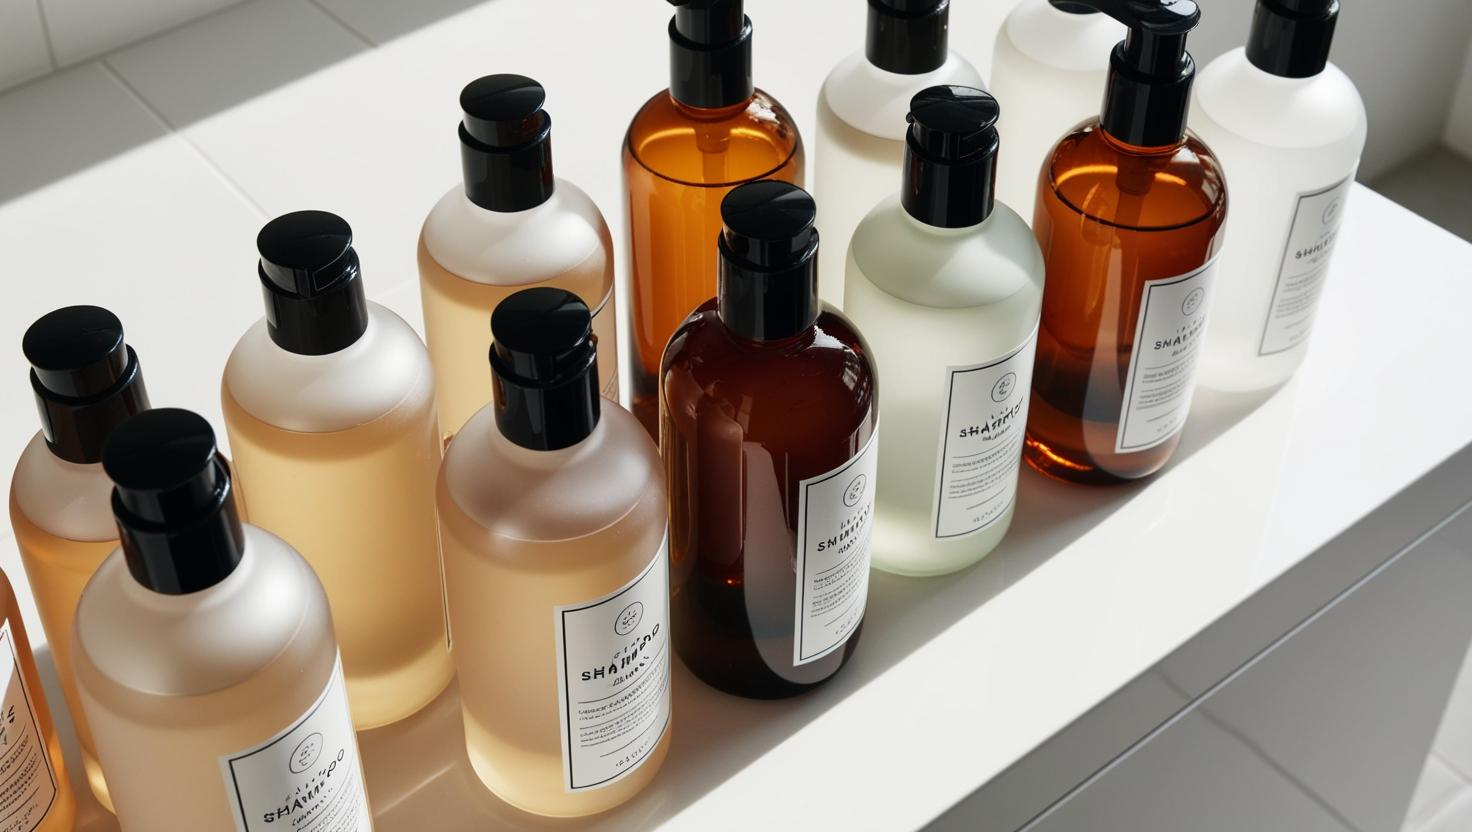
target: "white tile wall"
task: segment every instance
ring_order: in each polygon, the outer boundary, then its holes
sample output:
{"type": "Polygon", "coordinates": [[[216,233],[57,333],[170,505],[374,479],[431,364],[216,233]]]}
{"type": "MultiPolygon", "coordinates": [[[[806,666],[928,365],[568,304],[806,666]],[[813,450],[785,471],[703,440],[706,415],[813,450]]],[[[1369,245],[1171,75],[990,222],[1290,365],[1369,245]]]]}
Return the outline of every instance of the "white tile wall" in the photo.
{"type": "Polygon", "coordinates": [[[231,0],[40,0],[57,63],[62,66],[70,65],[238,2],[231,0]]]}
{"type": "Polygon", "coordinates": [[[0,0],[0,89],[32,79],[51,71],[53,67],[37,0],[0,0]]]}

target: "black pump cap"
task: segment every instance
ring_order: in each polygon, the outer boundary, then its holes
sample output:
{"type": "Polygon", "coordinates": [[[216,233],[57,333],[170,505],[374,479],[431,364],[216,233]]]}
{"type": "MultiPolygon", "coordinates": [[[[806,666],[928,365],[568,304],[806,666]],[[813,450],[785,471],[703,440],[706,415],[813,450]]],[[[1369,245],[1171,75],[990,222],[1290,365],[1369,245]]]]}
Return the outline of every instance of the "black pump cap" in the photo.
{"type": "Polygon", "coordinates": [[[719,262],[718,267],[717,311],[724,326],[743,338],[759,341],[777,341],[797,335],[814,325],[820,312],[817,283],[818,232],[814,225],[817,210],[813,198],[801,188],[785,182],[766,180],[739,185],[727,194],[720,207],[724,227],[718,239],[719,262]]]}
{"type": "Polygon", "coordinates": [[[205,419],[185,409],[165,408],[145,411],[120,425],[109,438],[103,456],[104,469],[114,483],[112,505],[120,533],[122,549],[130,572],[139,583],[155,592],[176,595],[200,591],[221,582],[233,572],[244,554],[244,531],[236,508],[230,474],[217,449],[214,433],[205,419]]]}
{"type": "Polygon", "coordinates": [[[281,348],[301,355],[320,355],[336,352],[356,342],[366,329],[368,320],[367,303],[361,279],[358,255],[353,248],[351,227],[340,216],[322,211],[300,211],[283,215],[267,223],[258,234],[257,245],[260,256],[258,272],[263,288],[269,336],[281,348]]]}
{"type": "Polygon", "coordinates": [[[34,322],[22,338],[22,351],[32,366],[30,378],[48,448],[59,458],[84,465],[101,461],[105,440],[119,424],[150,406],[136,353],[125,344],[122,324],[112,312],[97,306],[71,306],[51,311],[34,322]]]}
{"type": "Polygon", "coordinates": [[[1327,64],[1340,7],[1338,0],[1257,0],[1245,54],[1252,64],[1270,74],[1292,78],[1312,77],[1323,71],[1327,64]]]}
{"type": "Polygon", "coordinates": [[[934,86],[921,91],[911,99],[904,157],[904,180],[900,198],[906,211],[919,221],[935,227],[958,228],[971,226],[986,220],[994,206],[996,168],[999,139],[996,124],[1001,110],[995,98],[983,90],[962,86],[934,86]]]}
{"type": "Polygon", "coordinates": [[[1098,13],[1099,10],[1080,0],[1048,0],[1051,6],[1065,13],[1081,15],[1098,13]]]}
{"type": "Polygon", "coordinates": [[[547,287],[520,290],[498,303],[491,317],[492,343],[490,354],[496,423],[504,436],[520,447],[551,452],[577,444],[592,433],[601,415],[597,365],[597,340],[592,331],[592,316],[586,304],[569,291],[547,287]]]}
{"type": "Polygon", "coordinates": [[[1078,0],[1110,15],[1130,29],[1126,39],[1113,49],[1100,126],[1112,137],[1136,147],[1160,147],[1178,144],[1184,136],[1196,64],[1186,50],[1186,35],[1199,24],[1200,10],[1192,0],[1078,0]]]}
{"type": "Polygon", "coordinates": [[[871,64],[888,72],[911,75],[931,72],[945,64],[948,48],[948,23],[950,0],[868,0],[868,9],[865,54],[871,64]]]}
{"type": "Polygon", "coordinates": [[[731,106],[746,101],[754,92],[752,77],[752,22],[744,15],[742,0],[668,0],[677,10],[669,25],[671,78],[670,91],[675,100],[689,107],[713,109],[731,106]]]}
{"type": "Polygon", "coordinates": [[[490,211],[515,212],[537,207],[551,197],[555,188],[551,152],[551,118],[544,108],[546,96],[543,86],[531,78],[514,74],[497,74],[476,79],[463,89],[459,100],[464,117],[459,128],[465,194],[475,204],[490,211]]]}

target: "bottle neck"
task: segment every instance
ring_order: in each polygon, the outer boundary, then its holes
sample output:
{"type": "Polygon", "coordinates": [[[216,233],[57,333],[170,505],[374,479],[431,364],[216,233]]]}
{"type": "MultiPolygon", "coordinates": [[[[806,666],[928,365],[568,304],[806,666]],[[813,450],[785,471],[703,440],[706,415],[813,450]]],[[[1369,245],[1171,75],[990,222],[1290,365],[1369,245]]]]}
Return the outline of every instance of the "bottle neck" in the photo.
{"type": "Polygon", "coordinates": [[[1185,134],[1195,67],[1194,62],[1189,53],[1185,53],[1174,77],[1147,76],[1132,69],[1126,57],[1127,44],[1121,43],[1112,54],[1100,124],[1108,135],[1126,145],[1143,148],[1178,147],[1185,134]]]}
{"type": "Polygon", "coordinates": [[[679,102],[691,107],[712,109],[725,107],[748,100],[754,91],[752,76],[752,27],[749,18],[743,18],[739,34],[732,40],[715,44],[702,43],[688,38],[679,31],[676,18],[672,18],[668,27],[670,46],[670,94],[679,102]]]}

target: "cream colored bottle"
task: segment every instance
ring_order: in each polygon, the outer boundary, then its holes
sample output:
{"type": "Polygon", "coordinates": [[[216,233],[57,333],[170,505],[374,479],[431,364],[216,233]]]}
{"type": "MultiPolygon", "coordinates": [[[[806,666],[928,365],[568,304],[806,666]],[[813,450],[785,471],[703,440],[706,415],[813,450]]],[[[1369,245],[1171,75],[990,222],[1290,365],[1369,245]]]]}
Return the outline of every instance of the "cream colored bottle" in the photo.
{"type": "Polygon", "coordinates": [[[485,359],[490,345],[489,316],[504,297],[529,286],[553,286],[576,293],[593,311],[594,329],[598,336],[601,393],[616,401],[619,394],[612,238],[605,219],[590,197],[573,183],[552,176],[551,118],[542,107],[546,93],[537,81],[518,75],[491,75],[465,86],[460,101],[464,116],[458,132],[464,178],[439,200],[424,223],[418,249],[425,334],[434,367],[439,420],[446,441],[490,398],[491,376],[485,359]]]}
{"type": "Polygon", "coordinates": [[[160,832],[164,830],[362,832],[373,827],[326,596],[308,564],[280,538],[239,521],[228,472],[218,458],[213,431],[201,417],[184,410],[160,409],[143,412],[113,431],[103,462],[116,487],[113,500],[122,542],[86,586],[78,607],[73,646],[78,687],[123,832],[160,832]]]}
{"type": "Polygon", "coordinates": [[[669,743],[670,687],[666,497],[659,455],[633,415],[598,396],[596,350],[588,308],[570,292],[537,287],[510,296],[492,316],[494,402],[478,412],[452,440],[439,478],[437,496],[441,520],[454,642],[469,759],[484,784],[500,798],[526,811],[549,816],[579,816],[600,812],[626,801],[650,782],[663,762],[669,743]]]}
{"type": "Polygon", "coordinates": [[[149,406],[136,352],[124,342],[122,323],[108,310],[93,306],[70,306],[43,315],[26,332],[21,346],[32,367],[30,378],[44,427],[23,450],[13,475],[9,500],[10,516],[18,547],[77,733],[86,778],[99,803],[110,809],[111,803],[88,726],[78,698],[70,654],[72,624],[82,589],[102,562],[118,545],[118,531],[110,508],[111,482],[101,467],[102,449],[106,438],[119,423],[149,406]]]}
{"type": "Polygon", "coordinates": [[[221,397],[238,480],[258,496],[251,518],[287,541],[312,564],[328,593],[357,729],[376,727],[405,718],[433,700],[454,676],[447,641],[433,491],[441,453],[433,396],[433,375],[425,348],[411,328],[391,311],[367,301],[348,223],[328,212],[301,211],[276,218],[259,232],[260,276],[268,314],[241,337],[225,368],[221,397]]]}

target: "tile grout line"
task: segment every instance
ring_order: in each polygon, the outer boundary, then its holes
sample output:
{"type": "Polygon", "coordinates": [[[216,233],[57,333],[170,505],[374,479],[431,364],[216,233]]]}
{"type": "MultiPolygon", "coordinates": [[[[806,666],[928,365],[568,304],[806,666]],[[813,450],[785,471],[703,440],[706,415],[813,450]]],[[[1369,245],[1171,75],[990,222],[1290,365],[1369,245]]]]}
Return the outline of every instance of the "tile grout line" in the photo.
{"type": "Polygon", "coordinates": [[[1460,808],[1463,801],[1472,803],[1472,793],[1464,792],[1450,799],[1436,811],[1432,813],[1418,829],[1403,830],[1403,832],[1425,832],[1436,828],[1437,824],[1445,817],[1452,817],[1451,812],[1460,808]]]}
{"type": "Polygon", "coordinates": [[[107,58],[101,58],[96,62],[170,134],[178,137],[187,148],[220,180],[263,218],[271,216],[268,211],[237,182],[187,136],[180,131],[113,66],[107,58]]]}
{"type": "Polygon", "coordinates": [[[60,67],[57,57],[50,25],[42,0],[35,0],[36,7],[43,37],[43,42],[50,60],[52,73],[59,71],[60,67]]]}
{"type": "Polygon", "coordinates": [[[377,48],[381,45],[375,42],[327,7],[319,0],[306,0],[307,4],[312,6],[360,41],[371,48],[377,48]]]}
{"type": "Polygon", "coordinates": [[[1434,748],[1432,749],[1431,756],[1435,757],[1440,764],[1454,775],[1464,790],[1472,790],[1472,776],[1462,770],[1460,766],[1445,757],[1434,748]]]}

